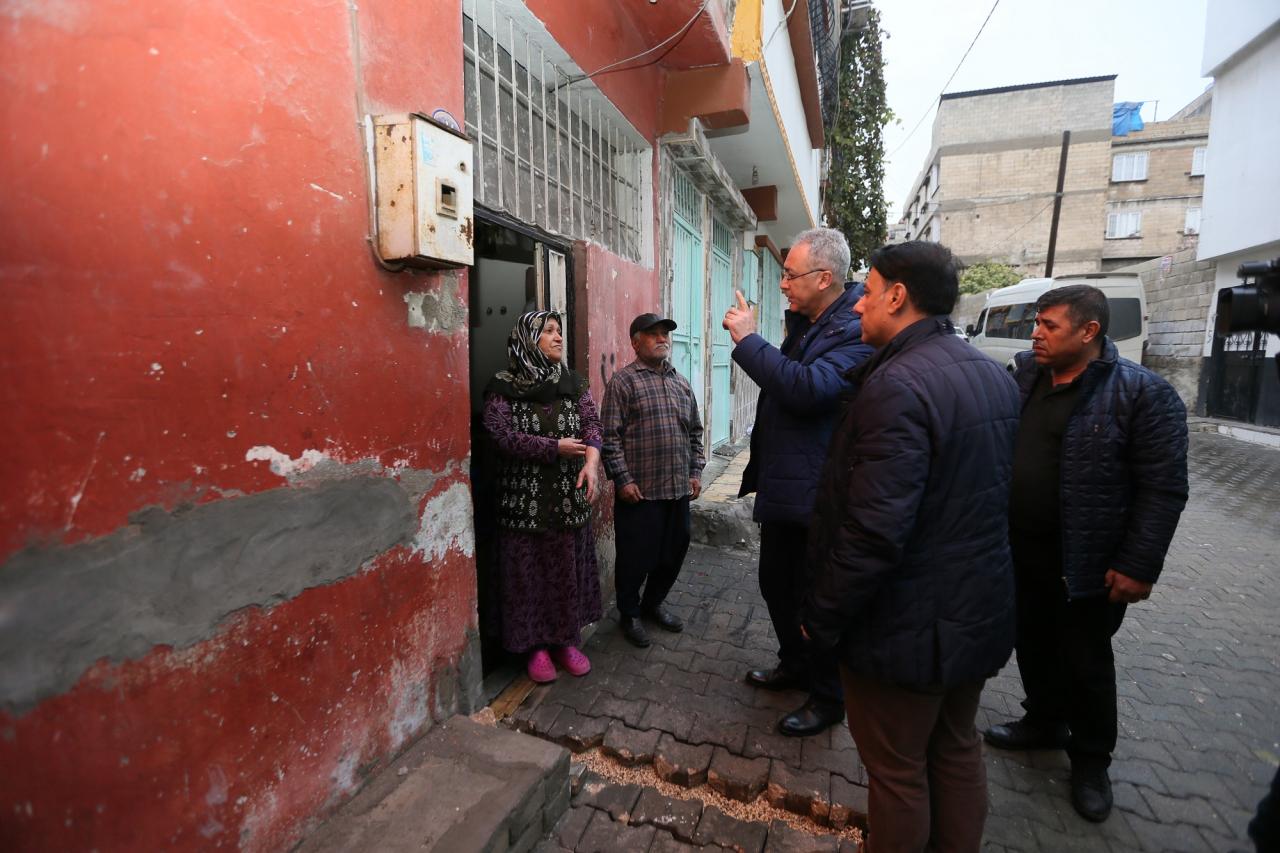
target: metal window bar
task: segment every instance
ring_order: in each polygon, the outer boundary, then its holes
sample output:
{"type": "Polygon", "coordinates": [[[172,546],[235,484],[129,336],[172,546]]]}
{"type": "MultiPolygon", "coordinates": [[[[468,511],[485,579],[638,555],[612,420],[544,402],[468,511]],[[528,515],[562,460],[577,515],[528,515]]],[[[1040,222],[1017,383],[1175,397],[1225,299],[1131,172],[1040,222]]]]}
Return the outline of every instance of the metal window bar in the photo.
{"type": "Polygon", "coordinates": [[[463,23],[466,129],[476,145],[476,201],[553,232],[598,241],[616,253],[633,260],[640,260],[642,192],[641,185],[650,150],[617,115],[590,81],[566,83],[573,76],[548,57],[546,38],[528,32],[503,0],[464,0],[463,23]]]}

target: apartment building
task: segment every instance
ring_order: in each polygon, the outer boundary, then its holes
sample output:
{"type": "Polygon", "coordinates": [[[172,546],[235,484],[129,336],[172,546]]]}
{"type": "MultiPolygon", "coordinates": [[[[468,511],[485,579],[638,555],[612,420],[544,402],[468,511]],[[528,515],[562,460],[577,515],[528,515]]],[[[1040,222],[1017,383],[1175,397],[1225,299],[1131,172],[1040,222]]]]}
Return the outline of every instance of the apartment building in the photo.
{"type": "Polygon", "coordinates": [[[1107,196],[1105,240],[1103,246],[1102,271],[1108,271],[1162,256],[1194,246],[1199,236],[1213,93],[1211,88],[1165,121],[1147,123],[1144,129],[1113,137],[1110,181],[1107,196]]]}
{"type": "Polygon", "coordinates": [[[909,238],[945,242],[965,264],[993,260],[1008,263],[1030,275],[1043,274],[1049,239],[1049,229],[1064,131],[1071,132],[1054,270],[1058,273],[1097,271],[1103,248],[1115,75],[1001,87],[943,95],[933,125],[932,149],[904,208],[909,238]]]}
{"type": "Polygon", "coordinates": [[[966,264],[992,260],[1010,264],[1029,276],[1044,274],[1064,132],[1070,133],[1054,263],[1055,274],[1107,271],[1139,263],[1194,245],[1198,232],[1212,95],[1209,90],[1166,121],[1148,123],[1143,130],[1113,136],[1112,117],[1115,75],[1012,86],[943,95],[935,118],[931,153],[915,184],[900,225],[907,227],[908,238],[944,241],[966,264]]]}

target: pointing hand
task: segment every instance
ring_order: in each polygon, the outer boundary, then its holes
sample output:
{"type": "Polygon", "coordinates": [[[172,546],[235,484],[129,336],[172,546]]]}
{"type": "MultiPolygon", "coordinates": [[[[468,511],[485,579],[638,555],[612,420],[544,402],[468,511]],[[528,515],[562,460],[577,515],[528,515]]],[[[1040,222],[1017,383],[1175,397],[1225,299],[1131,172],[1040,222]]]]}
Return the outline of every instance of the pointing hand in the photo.
{"type": "Polygon", "coordinates": [[[751,308],[740,291],[735,291],[736,304],[727,311],[722,323],[723,328],[729,331],[732,341],[736,344],[755,331],[755,319],[751,308]]]}

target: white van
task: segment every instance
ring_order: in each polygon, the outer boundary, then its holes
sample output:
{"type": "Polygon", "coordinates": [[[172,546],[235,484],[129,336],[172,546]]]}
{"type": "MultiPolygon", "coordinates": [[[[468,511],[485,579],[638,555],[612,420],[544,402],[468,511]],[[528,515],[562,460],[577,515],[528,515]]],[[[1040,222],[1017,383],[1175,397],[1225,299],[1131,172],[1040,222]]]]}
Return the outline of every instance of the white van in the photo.
{"type": "Polygon", "coordinates": [[[1031,336],[1034,326],[1036,300],[1047,290],[1071,284],[1086,284],[1099,288],[1107,296],[1110,312],[1108,335],[1116,345],[1121,357],[1140,363],[1147,339],[1147,315],[1143,288],[1139,275],[1128,273],[1073,274],[1054,278],[1031,278],[1011,286],[991,291],[977,321],[966,328],[972,345],[1013,371],[1015,354],[1031,349],[1031,336]]]}

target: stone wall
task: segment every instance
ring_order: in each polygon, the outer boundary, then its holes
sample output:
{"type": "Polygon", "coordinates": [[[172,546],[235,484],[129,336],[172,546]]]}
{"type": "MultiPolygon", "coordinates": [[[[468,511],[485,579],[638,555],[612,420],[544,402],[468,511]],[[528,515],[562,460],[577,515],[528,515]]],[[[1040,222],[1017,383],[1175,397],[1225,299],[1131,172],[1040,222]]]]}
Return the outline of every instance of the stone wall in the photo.
{"type": "Polygon", "coordinates": [[[1215,261],[1196,261],[1194,246],[1120,271],[1139,273],[1143,284],[1147,302],[1149,337],[1142,363],[1166,378],[1176,389],[1191,413],[1203,413],[1204,403],[1200,398],[1201,376],[1207,361],[1203,354],[1206,327],[1215,290],[1215,261]]]}

